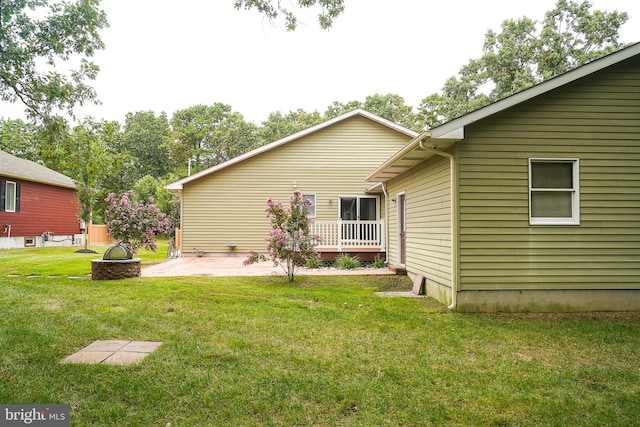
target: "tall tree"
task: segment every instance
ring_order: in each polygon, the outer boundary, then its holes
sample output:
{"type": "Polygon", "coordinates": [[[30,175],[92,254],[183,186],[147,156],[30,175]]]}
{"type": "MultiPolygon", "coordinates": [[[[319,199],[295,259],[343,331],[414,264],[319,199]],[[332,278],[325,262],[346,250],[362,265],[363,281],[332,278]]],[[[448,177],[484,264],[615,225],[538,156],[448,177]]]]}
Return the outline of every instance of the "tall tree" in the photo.
{"type": "Polygon", "coordinates": [[[150,175],[146,175],[135,183],[132,189],[135,196],[135,200],[146,202],[150,200],[164,213],[167,214],[173,209],[170,202],[176,198],[174,194],[170,193],[164,186],[169,183],[161,181],[150,175]]]}
{"type": "Polygon", "coordinates": [[[272,142],[313,126],[323,121],[324,117],[317,111],[309,113],[301,109],[289,112],[285,116],[279,111],[269,114],[267,120],[262,122],[262,126],[259,130],[259,136],[262,145],[272,142]]]}
{"type": "Polygon", "coordinates": [[[328,106],[324,113],[325,119],[330,119],[339,116],[348,112],[356,109],[363,108],[361,101],[352,101],[345,103],[335,101],[328,106]]]}
{"type": "Polygon", "coordinates": [[[390,94],[382,95],[377,93],[373,95],[367,96],[364,102],[354,101],[343,103],[335,101],[325,109],[325,119],[330,119],[346,113],[353,110],[360,108],[398,124],[402,125],[410,129],[414,129],[416,125],[416,115],[412,107],[405,104],[404,98],[396,94],[390,94]]]}
{"type": "Polygon", "coordinates": [[[221,103],[216,103],[212,106],[198,105],[181,110],[175,112],[171,120],[172,134],[167,146],[169,151],[169,155],[173,163],[173,170],[184,176],[189,164],[192,172],[213,166],[245,152],[256,146],[256,126],[246,122],[241,114],[232,111],[231,106],[221,103]]]}
{"type": "Polygon", "coordinates": [[[379,93],[366,97],[363,108],[367,111],[410,129],[414,129],[416,119],[413,111],[413,107],[407,106],[404,102],[404,98],[395,94],[380,95],[379,93]]]}
{"type": "Polygon", "coordinates": [[[38,0],[2,0],[0,4],[0,100],[24,103],[28,116],[38,118],[45,117],[57,110],[65,110],[71,114],[75,105],[96,100],[96,93],[85,81],[95,79],[99,68],[88,60],[97,50],[102,49],[104,45],[97,31],[108,26],[106,15],[99,7],[99,0],[54,1],[38,0]],[[79,65],[67,74],[62,74],[59,70],[63,69],[78,59],[79,65]]]}
{"type": "MultiPolygon", "coordinates": [[[[273,22],[281,15],[284,17],[286,27],[288,31],[292,31],[296,29],[298,24],[297,12],[293,10],[295,6],[295,2],[290,2],[291,7],[284,6],[282,0],[234,0],[234,7],[237,9],[256,9],[273,22]]],[[[297,3],[302,8],[315,8],[319,9],[318,20],[319,24],[322,29],[329,29],[332,25],[334,21],[344,10],[344,0],[298,0],[297,3]]]]}
{"type": "Polygon", "coordinates": [[[33,161],[39,161],[37,145],[39,128],[33,123],[24,121],[20,119],[12,120],[0,120],[0,150],[4,151],[21,158],[33,161]]]}
{"type": "Polygon", "coordinates": [[[125,174],[130,188],[137,181],[146,175],[150,175],[158,179],[163,177],[170,172],[171,168],[167,145],[171,132],[166,114],[164,112],[157,116],[151,111],[141,111],[134,113],[128,113],[125,118],[124,128],[121,143],[122,149],[128,151],[131,156],[131,162],[126,168],[125,174]]]}
{"type": "Polygon", "coordinates": [[[116,141],[119,136],[119,123],[103,121],[99,122],[87,117],[83,122],[72,129],[65,144],[64,157],[65,166],[64,173],[75,180],[77,188],[77,195],[80,205],[80,212],[79,217],[87,223],[91,221],[96,203],[106,195],[112,189],[107,187],[107,183],[110,177],[117,175],[122,166],[122,154],[116,151],[116,141]]]}
{"type": "Polygon", "coordinates": [[[541,24],[526,17],[516,20],[504,20],[499,33],[489,30],[486,34],[482,57],[471,61],[460,69],[458,75],[448,79],[440,93],[433,94],[423,99],[418,112],[418,119],[421,126],[431,127],[469,112],[570,70],[621,48],[622,44],[618,41],[620,28],[628,19],[628,14],[619,11],[605,12],[597,10],[591,11],[592,4],[587,1],[579,3],[568,0],[558,0],[554,9],[547,12],[541,24]]]}

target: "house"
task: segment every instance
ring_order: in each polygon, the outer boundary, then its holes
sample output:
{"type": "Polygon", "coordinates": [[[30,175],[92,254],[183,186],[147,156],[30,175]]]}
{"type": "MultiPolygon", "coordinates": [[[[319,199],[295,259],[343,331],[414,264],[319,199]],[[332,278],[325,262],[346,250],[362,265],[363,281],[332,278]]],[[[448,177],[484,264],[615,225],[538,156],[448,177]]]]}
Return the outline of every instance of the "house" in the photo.
{"type": "Polygon", "coordinates": [[[391,201],[389,221],[389,262],[404,266],[410,275],[423,281],[427,294],[455,309],[468,312],[517,311],[617,311],[640,310],[640,44],[636,44],[420,134],[371,173],[366,180],[385,187],[391,201]]]}
{"type": "Polygon", "coordinates": [[[413,139],[418,133],[362,110],[355,110],[264,146],[168,185],[168,189],[182,191],[181,244],[183,256],[233,254],[244,255],[250,251],[265,252],[270,223],[265,214],[268,197],[286,204],[295,189],[313,202],[311,215],[315,234],[322,235],[322,243],[318,248],[325,258],[331,259],[340,253],[357,254],[363,258],[384,257],[387,234],[384,195],[380,187],[368,192],[369,184],[364,179],[370,171],[413,139]]]}
{"type": "Polygon", "coordinates": [[[0,150],[0,249],[13,248],[70,245],[79,241],[80,225],[77,217],[78,207],[74,182],[68,177],[31,161],[18,158],[0,150]]]}

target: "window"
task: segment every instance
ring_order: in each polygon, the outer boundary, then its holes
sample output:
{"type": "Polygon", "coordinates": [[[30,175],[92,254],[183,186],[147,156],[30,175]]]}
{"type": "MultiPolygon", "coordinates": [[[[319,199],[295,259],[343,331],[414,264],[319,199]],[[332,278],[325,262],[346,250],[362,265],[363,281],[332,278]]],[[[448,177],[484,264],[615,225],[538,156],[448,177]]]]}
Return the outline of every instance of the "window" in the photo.
{"type": "Polygon", "coordinates": [[[378,215],[377,198],[373,197],[357,197],[339,197],[340,207],[340,218],[343,220],[352,220],[373,221],[378,219],[378,215]]]}
{"type": "Polygon", "coordinates": [[[530,225],[579,225],[580,221],[579,214],[579,159],[529,159],[529,201],[530,225]]]}
{"type": "Polygon", "coordinates": [[[302,194],[303,199],[311,201],[311,205],[307,207],[309,210],[308,217],[313,218],[317,217],[316,216],[316,195],[314,194],[302,194]]]}
{"type": "Polygon", "coordinates": [[[0,181],[0,211],[11,212],[19,212],[20,208],[20,184],[10,181],[0,181]]]}

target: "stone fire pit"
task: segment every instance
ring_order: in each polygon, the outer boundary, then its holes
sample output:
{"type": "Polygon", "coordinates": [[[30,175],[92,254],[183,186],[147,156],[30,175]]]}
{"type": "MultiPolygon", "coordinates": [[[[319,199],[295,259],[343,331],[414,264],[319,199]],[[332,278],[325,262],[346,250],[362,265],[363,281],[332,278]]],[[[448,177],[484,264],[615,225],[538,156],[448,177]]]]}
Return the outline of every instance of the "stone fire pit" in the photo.
{"type": "Polygon", "coordinates": [[[91,260],[91,270],[92,280],[110,280],[137,277],[141,276],[141,259],[132,257],[131,251],[125,246],[121,244],[117,244],[107,249],[102,259],[91,260]]]}
{"type": "Polygon", "coordinates": [[[91,261],[91,276],[92,280],[110,280],[134,277],[141,277],[141,258],[131,258],[133,259],[117,260],[111,260],[97,259],[91,261]]]}

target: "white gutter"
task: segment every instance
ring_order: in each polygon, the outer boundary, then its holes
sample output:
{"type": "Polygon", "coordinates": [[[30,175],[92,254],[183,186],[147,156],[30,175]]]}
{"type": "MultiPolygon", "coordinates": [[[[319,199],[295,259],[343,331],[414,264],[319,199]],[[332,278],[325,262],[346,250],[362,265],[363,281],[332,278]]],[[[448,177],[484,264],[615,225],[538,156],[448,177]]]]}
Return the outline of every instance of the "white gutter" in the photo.
{"type": "Polygon", "coordinates": [[[381,181],[376,183],[364,191],[367,193],[371,192],[374,188],[380,187],[385,197],[385,216],[384,220],[385,226],[385,243],[384,247],[385,253],[385,261],[388,265],[388,256],[389,234],[389,226],[388,228],[389,220],[389,208],[388,204],[389,202],[389,198],[386,187],[384,182],[381,181]]]}
{"type": "Polygon", "coordinates": [[[385,262],[388,266],[388,260],[389,252],[388,248],[389,244],[389,235],[390,237],[389,230],[389,198],[386,187],[384,182],[380,182],[383,193],[385,197],[385,235],[386,233],[385,240],[385,262]]]}
{"type": "Polygon", "coordinates": [[[455,181],[456,170],[455,167],[455,159],[452,154],[429,147],[425,147],[421,138],[419,142],[420,149],[449,159],[450,163],[451,209],[451,219],[450,217],[451,227],[450,231],[451,235],[451,243],[452,265],[451,282],[452,302],[448,309],[452,310],[456,308],[457,304],[458,280],[458,270],[457,227],[457,195],[455,181]]]}

